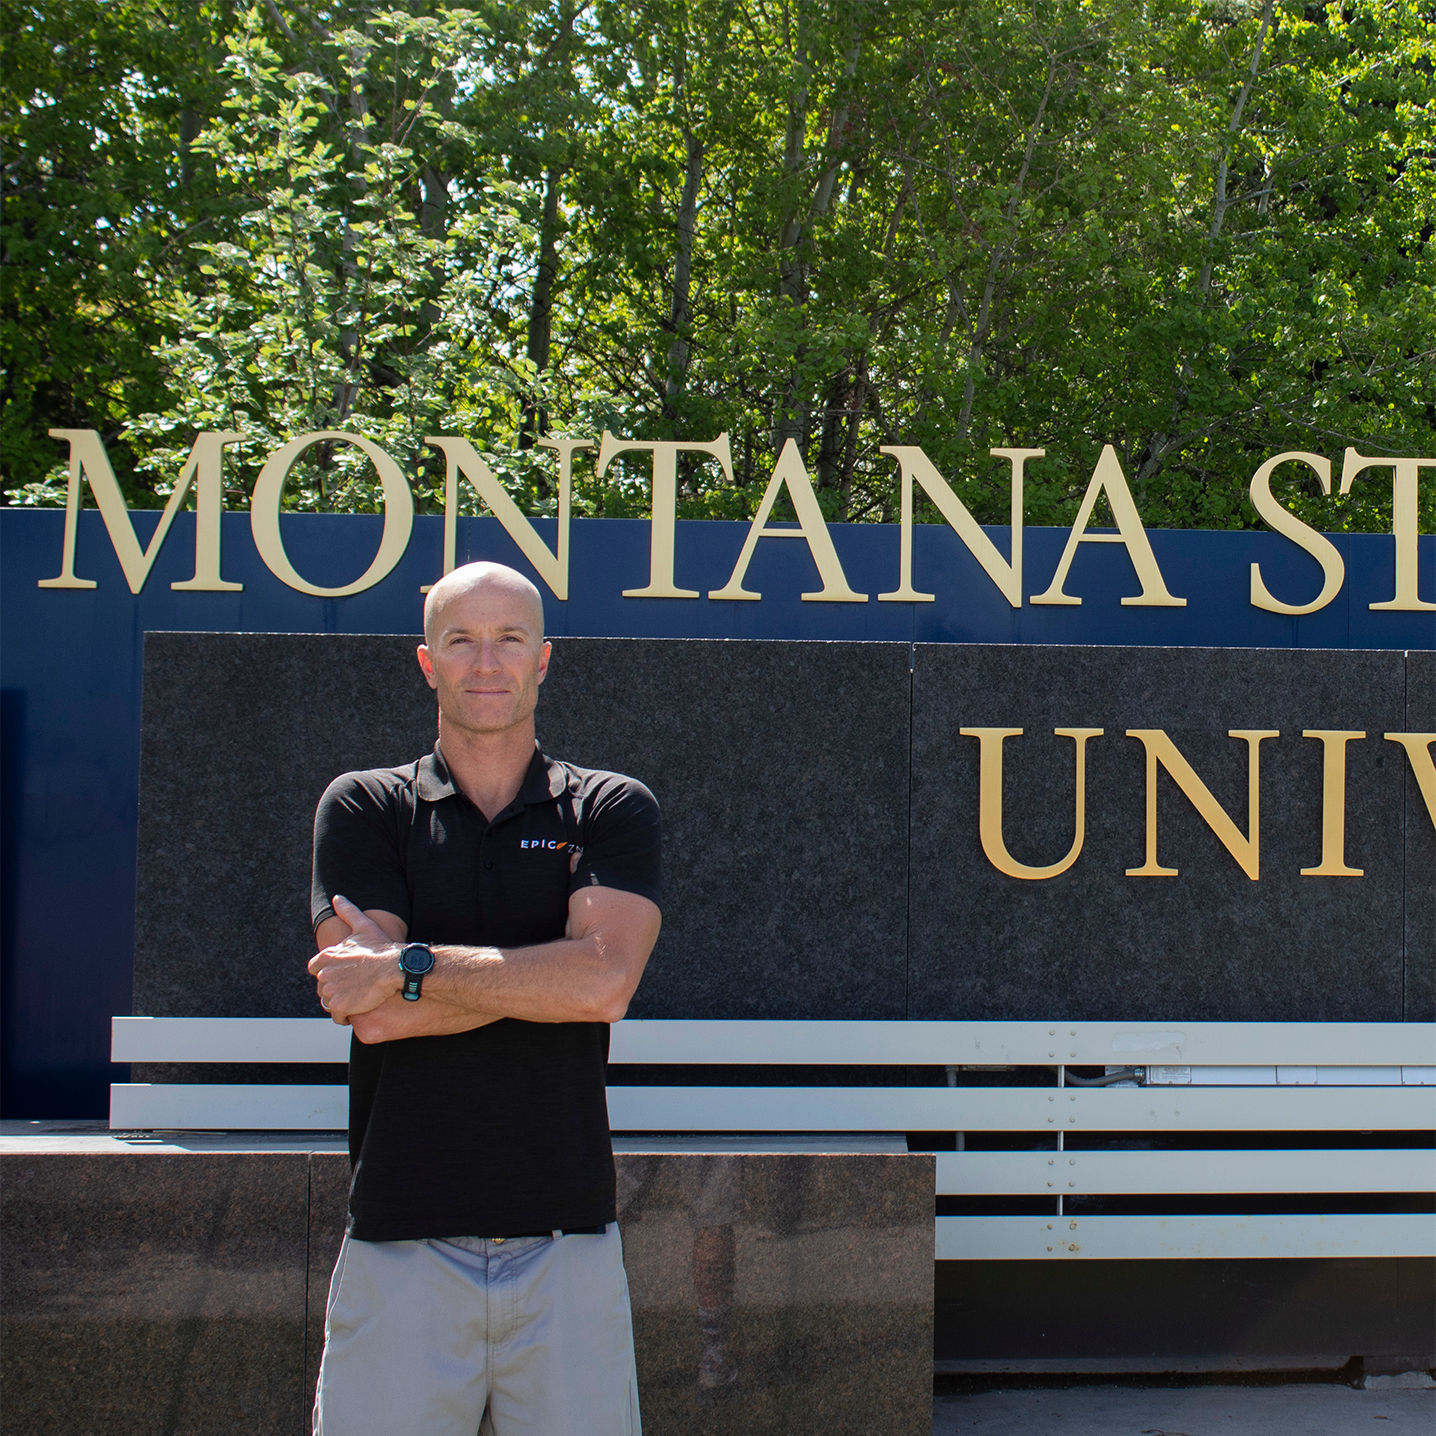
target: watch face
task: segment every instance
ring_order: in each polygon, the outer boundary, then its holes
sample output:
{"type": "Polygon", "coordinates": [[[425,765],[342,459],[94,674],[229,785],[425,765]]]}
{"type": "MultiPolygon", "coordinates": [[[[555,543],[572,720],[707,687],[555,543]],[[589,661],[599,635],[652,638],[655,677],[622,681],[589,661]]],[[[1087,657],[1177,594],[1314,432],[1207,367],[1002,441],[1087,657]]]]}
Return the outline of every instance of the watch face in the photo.
{"type": "Polygon", "coordinates": [[[401,953],[400,965],[402,970],[413,975],[423,975],[430,971],[434,965],[434,957],[430,949],[423,945],[411,945],[405,947],[401,953]]]}

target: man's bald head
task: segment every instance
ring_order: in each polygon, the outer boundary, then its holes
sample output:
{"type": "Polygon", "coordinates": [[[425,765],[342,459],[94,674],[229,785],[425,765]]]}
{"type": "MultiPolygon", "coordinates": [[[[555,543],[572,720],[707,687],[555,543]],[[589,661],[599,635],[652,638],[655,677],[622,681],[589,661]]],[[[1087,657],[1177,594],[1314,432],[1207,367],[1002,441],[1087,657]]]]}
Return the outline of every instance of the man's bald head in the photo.
{"type": "Polygon", "coordinates": [[[468,608],[471,600],[491,597],[519,604],[536,640],[543,639],[544,619],[542,598],[536,586],[519,572],[507,566],[491,562],[475,562],[458,567],[437,582],[427,596],[424,608],[424,631],[426,643],[432,645],[444,628],[443,611],[459,603],[468,608]]]}
{"type": "Polygon", "coordinates": [[[457,569],[434,585],[425,604],[425,640],[416,655],[427,680],[438,696],[441,744],[517,735],[521,744],[533,742],[533,716],[551,650],[543,637],[543,603],[532,582],[511,568],[493,563],[473,563],[457,569]]]}

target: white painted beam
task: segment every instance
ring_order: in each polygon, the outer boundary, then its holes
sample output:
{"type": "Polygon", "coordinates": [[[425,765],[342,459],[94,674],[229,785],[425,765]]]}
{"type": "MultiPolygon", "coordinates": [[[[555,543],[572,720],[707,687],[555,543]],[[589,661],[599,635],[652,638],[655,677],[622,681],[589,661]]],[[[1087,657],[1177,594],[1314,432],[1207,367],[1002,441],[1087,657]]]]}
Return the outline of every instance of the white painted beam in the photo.
{"type": "Polygon", "coordinates": [[[1039,1133],[1104,1131],[1399,1130],[1436,1127],[1436,1089],[1420,1087],[1326,1088],[1098,1088],[1073,1090],[1046,1088],[899,1088],[609,1087],[610,1125],[622,1131],[1030,1131],[1039,1133]]]}
{"type": "MultiPolygon", "coordinates": [[[[613,1027],[611,1062],[766,1064],[887,1065],[1016,1064],[1321,1067],[1323,1083],[1343,1081],[1337,1067],[1436,1067],[1436,1024],[1281,1023],[1104,1024],[794,1021],[682,1021],[634,1019],[613,1027]]],[[[112,1021],[112,1061],[233,1061],[342,1062],[347,1060],[348,1030],[324,1019],[115,1017],[112,1021]]]]}
{"type": "Polygon", "coordinates": [[[936,1217],[936,1256],[938,1260],[1089,1260],[1436,1256],[1436,1216],[1389,1213],[1385,1215],[1317,1215],[1054,1217],[936,1217]]]}
{"type": "Polygon", "coordinates": [[[348,1088],[342,1085],[112,1084],[109,1127],[113,1130],[310,1130],[333,1131],[346,1129],[348,1122],[348,1088]]]}
{"type": "Polygon", "coordinates": [[[1364,1149],[1144,1151],[981,1152],[937,1153],[937,1194],[941,1195],[1225,1194],[1229,1193],[1436,1192],[1436,1151],[1425,1149],[1364,1149]]]}
{"type": "MultiPolygon", "coordinates": [[[[1320,1088],[1086,1089],[1076,1092],[1042,1088],[900,1088],[612,1087],[607,1092],[613,1130],[647,1132],[832,1132],[1025,1130],[1040,1133],[1100,1131],[1211,1130],[1421,1130],[1436,1125],[1436,1088],[1320,1088]]],[[[332,1118],[347,1102],[345,1087],[200,1084],[116,1084],[112,1089],[112,1127],[296,1128],[306,1124],[295,1116],[324,1092],[323,1119],[308,1124],[322,1130],[344,1125],[332,1118]]]]}
{"type": "Polygon", "coordinates": [[[1410,1066],[1249,1065],[1177,1066],[1150,1064],[1146,1066],[1146,1086],[1251,1086],[1276,1085],[1353,1086],[1436,1085],[1436,1067],[1410,1066]]]}
{"type": "Polygon", "coordinates": [[[1163,1023],[680,1021],[634,1019],[614,1027],[612,1062],[945,1065],[951,1064],[1190,1065],[1436,1065],[1436,1023],[1163,1023]]]}
{"type": "Polygon", "coordinates": [[[117,1017],[112,1019],[112,1062],[225,1062],[348,1063],[351,1030],[326,1019],[117,1017]]]}

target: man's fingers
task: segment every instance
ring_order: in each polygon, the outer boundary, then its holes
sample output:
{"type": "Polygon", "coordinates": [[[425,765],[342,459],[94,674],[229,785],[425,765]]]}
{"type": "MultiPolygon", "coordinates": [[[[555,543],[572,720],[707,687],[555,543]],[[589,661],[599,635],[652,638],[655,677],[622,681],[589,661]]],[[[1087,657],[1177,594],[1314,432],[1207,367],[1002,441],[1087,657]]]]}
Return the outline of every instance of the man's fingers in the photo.
{"type": "Polygon", "coordinates": [[[332,905],[337,916],[351,927],[351,933],[358,933],[362,931],[370,931],[382,933],[382,929],[362,910],[341,894],[335,894],[332,898],[332,905]]]}
{"type": "Polygon", "coordinates": [[[374,961],[356,961],[355,957],[331,950],[316,955],[311,964],[319,999],[334,1020],[347,1025],[354,1015],[366,1012],[381,1004],[391,993],[386,981],[376,979],[374,961]]]}

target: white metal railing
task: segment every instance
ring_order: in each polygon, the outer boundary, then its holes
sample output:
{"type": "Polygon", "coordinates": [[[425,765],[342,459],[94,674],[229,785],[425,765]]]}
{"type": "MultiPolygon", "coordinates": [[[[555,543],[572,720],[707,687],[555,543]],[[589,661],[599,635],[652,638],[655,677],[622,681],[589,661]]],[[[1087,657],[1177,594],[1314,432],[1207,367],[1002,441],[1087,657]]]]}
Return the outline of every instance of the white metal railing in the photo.
{"type": "MultiPolygon", "coordinates": [[[[613,1027],[610,1058],[613,1063],[919,1065],[976,1064],[1046,1065],[1159,1064],[1170,1066],[1436,1066],[1436,1025],[1409,1023],[1190,1023],[1184,1024],[892,1021],[681,1021],[630,1019],[613,1027]]],[[[347,1062],[350,1031],[326,1019],[113,1017],[112,1061],[347,1062]]]]}
{"type": "Polygon", "coordinates": [[[1124,1194],[1162,1194],[1424,1192],[1436,1190],[1436,1152],[1431,1149],[1378,1150],[1376,1162],[1371,1149],[1320,1149],[1243,1150],[970,1152],[937,1154],[937,1191],[938,1195],[1019,1194],[1045,1195],[1124,1194]]]}
{"type": "MultiPolygon", "coordinates": [[[[1191,1089],[1176,1095],[1161,1089],[1114,1088],[1074,1091],[1048,1088],[609,1086],[609,1115],[614,1131],[665,1132],[820,1132],[993,1131],[1073,1132],[1408,1130],[1431,1126],[1436,1093],[1424,1087],[1191,1089]]],[[[337,1130],[347,1125],[347,1090],[344,1086],[134,1083],[111,1086],[112,1128],[337,1130]]]]}
{"type": "Polygon", "coordinates": [[[1428,1256],[1433,1254],[1431,1215],[1387,1214],[1383,1215],[1348,1215],[1044,1217],[936,1217],[936,1258],[964,1260],[1062,1259],[1225,1258],[1428,1256]]]}
{"type": "MultiPolygon", "coordinates": [[[[629,1020],[614,1026],[612,1063],[958,1066],[1127,1066],[1143,1068],[1149,1085],[1100,1087],[817,1087],[609,1086],[609,1113],[614,1130],[646,1132],[1027,1132],[1056,1143],[1056,1150],[943,1152],[937,1156],[937,1196],[1050,1197],[1310,1193],[1424,1193],[1436,1189],[1436,1150],[1380,1147],[1109,1151],[1066,1150],[1067,1136],[1099,1132],[1378,1132],[1424,1130],[1436,1125],[1436,1027],[1426,1024],[833,1022],[629,1020]]],[[[934,1220],[939,1259],[1436,1255],[1436,1216],[1396,1213],[1323,1215],[941,1216],[934,1220]]],[[[112,1086],[110,1125],[114,1129],[337,1130],[347,1124],[347,1088],[335,1085],[131,1083],[112,1086]]],[[[325,1019],[114,1018],[112,1058],[121,1062],[344,1063],[351,1034],[325,1019]]]]}

